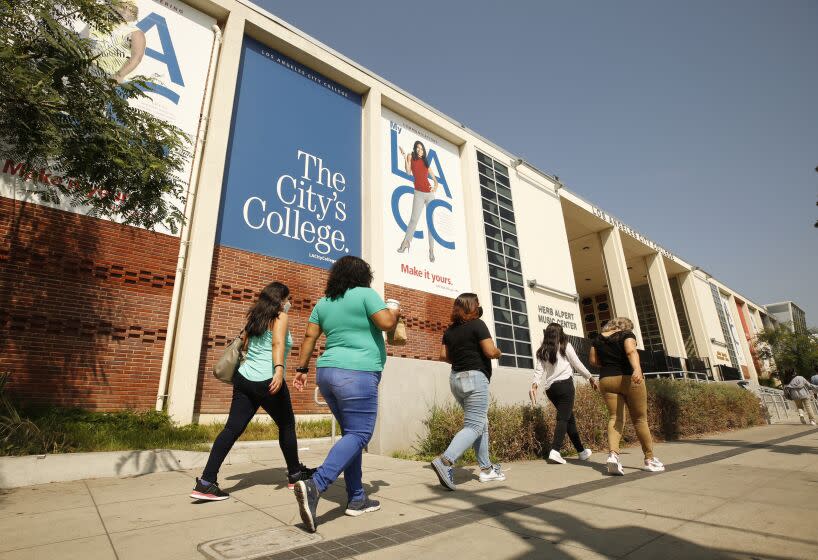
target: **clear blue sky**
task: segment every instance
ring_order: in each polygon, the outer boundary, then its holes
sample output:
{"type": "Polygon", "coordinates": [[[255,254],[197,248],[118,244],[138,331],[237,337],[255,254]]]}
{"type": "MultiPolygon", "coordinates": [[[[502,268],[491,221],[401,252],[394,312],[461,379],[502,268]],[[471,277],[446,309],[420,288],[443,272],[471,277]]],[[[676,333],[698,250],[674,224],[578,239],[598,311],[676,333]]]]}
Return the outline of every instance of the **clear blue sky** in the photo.
{"type": "Polygon", "coordinates": [[[307,0],[289,1],[256,0],[266,9],[541,169],[559,176],[568,188],[614,214],[655,241],[761,304],[791,299],[807,311],[808,324],[818,324],[818,212],[818,14],[818,0],[577,1],[468,1],[408,2],[307,0]]]}

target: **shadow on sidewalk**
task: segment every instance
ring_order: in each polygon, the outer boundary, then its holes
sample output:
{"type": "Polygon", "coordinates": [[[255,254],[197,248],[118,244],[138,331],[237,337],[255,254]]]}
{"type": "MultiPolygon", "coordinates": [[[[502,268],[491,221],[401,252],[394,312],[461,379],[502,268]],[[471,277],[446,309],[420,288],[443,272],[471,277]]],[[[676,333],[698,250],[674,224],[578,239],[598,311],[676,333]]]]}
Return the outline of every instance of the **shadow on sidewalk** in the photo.
{"type": "MultiPolygon", "coordinates": [[[[586,557],[590,550],[605,557],[654,558],[739,558],[756,557],[752,550],[702,545],[666,532],[632,524],[603,528],[596,527],[574,515],[548,508],[548,504],[597,490],[606,489],[654,475],[639,472],[625,477],[605,478],[505,500],[484,501],[482,489],[457,492],[458,498],[470,503],[471,507],[375,530],[364,531],[338,539],[323,541],[310,546],[267,555],[264,560],[294,560],[323,551],[337,559],[354,557],[365,553],[408,544],[417,545],[416,541],[442,535],[448,531],[491,521],[490,525],[516,535],[530,549],[520,553],[510,553],[508,558],[531,559],[544,557],[562,559],[586,557]]],[[[773,449],[777,446],[787,448],[786,442],[804,436],[798,433],[755,444],[736,441],[734,448],[678,463],[670,470],[677,471],[744,454],[756,449],[773,449]]],[[[745,534],[763,538],[774,538],[811,547],[818,547],[818,541],[779,535],[755,530],[735,535],[739,543],[745,534]]],[[[631,514],[646,515],[645,511],[610,508],[610,522],[615,525],[617,517],[631,514]]],[[[438,540],[426,546],[440,547],[442,555],[451,556],[452,539],[438,540]]],[[[453,495],[441,488],[435,497],[412,505],[434,504],[453,495]]],[[[653,515],[677,522],[677,526],[687,523],[696,523],[695,519],[679,518],[658,514],[653,515]]],[[[319,518],[322,524],[332,521],[342,513],[340,509],[319,518]]],[[[481,543],[465,542],[462,551],[473,556],[474,548],[481,543]]],[[[791,556],[763,554],[764,558],[782,560],[791,556]]],[[[738,531],[737,527],[714,524],[718,529],[738,531]]]]}

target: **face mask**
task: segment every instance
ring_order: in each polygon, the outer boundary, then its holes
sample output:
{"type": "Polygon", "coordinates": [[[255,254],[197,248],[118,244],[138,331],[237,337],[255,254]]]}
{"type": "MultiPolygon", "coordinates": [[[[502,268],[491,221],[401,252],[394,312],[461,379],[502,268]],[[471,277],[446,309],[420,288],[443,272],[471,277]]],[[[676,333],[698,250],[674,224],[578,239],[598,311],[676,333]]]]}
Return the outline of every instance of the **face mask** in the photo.
{"type": "Polygon", "coordinates": [[[286,301],[284,304],[283,308],[283,312],[286,313],[288,313],[291,308],[291,303],[290,301],[286,301]]]}
{"type": "Polygon", "coordinates": [[[483,310],[482,306],[478,306],[477,310],[478,314],[478,318],[482,317],[483,315],[483,310]]]}

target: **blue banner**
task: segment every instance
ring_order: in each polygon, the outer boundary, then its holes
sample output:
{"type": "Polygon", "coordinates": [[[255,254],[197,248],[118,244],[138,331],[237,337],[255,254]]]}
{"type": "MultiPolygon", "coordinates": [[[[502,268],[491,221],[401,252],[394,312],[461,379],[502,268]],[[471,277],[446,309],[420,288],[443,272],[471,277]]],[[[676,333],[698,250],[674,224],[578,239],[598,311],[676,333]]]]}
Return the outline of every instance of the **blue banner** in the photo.
{"type": "Polygon", "coordinates": [[[218,244],[328,269],[336,259],[348,254],[361,256],[361,96],[252,39],[245,37],[239,75],[217,237],[218,244]]]}

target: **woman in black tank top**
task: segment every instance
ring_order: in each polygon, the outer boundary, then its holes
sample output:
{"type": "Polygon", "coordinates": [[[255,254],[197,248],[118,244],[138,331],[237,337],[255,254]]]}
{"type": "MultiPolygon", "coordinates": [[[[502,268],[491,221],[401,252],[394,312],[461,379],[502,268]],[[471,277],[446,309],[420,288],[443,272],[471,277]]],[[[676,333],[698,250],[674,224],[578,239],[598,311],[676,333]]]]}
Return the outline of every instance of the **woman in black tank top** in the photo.
{"type": "Polygon", "coordinates": [[[609,454],[607,461],[608,473],[622,476],[625,472],[619,459],[619,448],[624,422],[624,413],[627,408],[644,453],[644,470],[655,472],[664,471],[664,466],[653,454],[653,443],[647,420],[647,394],[636,344],[636,337],[633,332],[633,323],[630,319],[619,317],[610,320],[602,329],[602,334],[594,340],[590,355],[591,364],[600,368],[599,389],[604,399],[609,412],[608,430],[609,454]]]}

